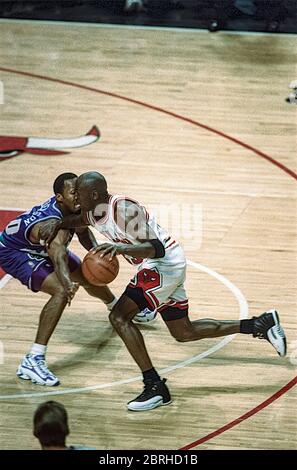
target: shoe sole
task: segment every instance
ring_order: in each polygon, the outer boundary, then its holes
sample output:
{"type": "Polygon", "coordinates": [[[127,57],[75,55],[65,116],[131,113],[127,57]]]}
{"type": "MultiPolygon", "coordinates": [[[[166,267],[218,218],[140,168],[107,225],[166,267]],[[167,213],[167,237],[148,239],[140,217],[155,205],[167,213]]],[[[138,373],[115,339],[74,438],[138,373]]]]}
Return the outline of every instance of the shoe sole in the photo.
{"type": "MultiPolygon", "coordinates": [[[[283,340],[284,344],[284,354],[281,354],[277,349],[277,353],[278,353],[280,357],[282,357],[286,356],[287,349],[286,338],[285,332],[280,324],[279,316],[277,311],[275,310],[271,311],[275,325],[273,326],[276,326],[282,331],[283,335],[284,336],[280,338],[283,340]]],[[[268,341],[273,345],[270,340],[268,341]]]]}
{"type": "Polygon", "coordinates": [[[275,310],[274,310],[271,312],[276,326],[280,326],[279,316],[277,311],[275,310]]]}
{"type": "Polygon", "coordinates": [[[147,325],[153,323],[157,320],[157,317],[156,317],[151,320],[143,321],[135,319],[135,316],[133,319],[133,322],[139,325],[147,325]]]}
{"type": "Polygon", "coordinates": [[[31,382],[37,385],[45,386],[54,387],[60,385],[60,382],[59,381],[53,384],[42,383],[35,381],[37,380],[31,379],[31,382]]]}
{"type": "Polygon", "coordinates": [[[161,402],[157,402],[146,407],[138,408],[133,408],[129,407],[129,403],[127,406],[128,410],[131,411],[139,412],[144,411],[148,411],[156,408],[161,406],[165,406],[171,404],[172,402],[171,400],[165,403],[161,402]]]}
{"type": "Polygon", "coordinates": [[[34,384],[42,386],[47,386],[54,387],[60,385],[60,383],[59,381],[53,384],[49,384],[37,382],[37,381],[27,376],[17,375],[17,377],[23,380],[30,381],[34,384]],[[28,378],[25,378],[26,377],[28,378]]]}
{"type": "Polygon", "coordinates": [[[17,375],[16,373],[17,377],[23,380],[31,380],[29,376],[26,375],[21,373],[17,373],[17,375]]]}
{"type": "Polygon", "coordinates": [[[22,372],[21,369],[18,369],[17,374],[16,372],[17,377],[23,380],[28,380],[35,384],[43,386],[58,386],[60,383],[59,379],[56,383],[51,384],[39,382],[37,380],[22,372]]]}

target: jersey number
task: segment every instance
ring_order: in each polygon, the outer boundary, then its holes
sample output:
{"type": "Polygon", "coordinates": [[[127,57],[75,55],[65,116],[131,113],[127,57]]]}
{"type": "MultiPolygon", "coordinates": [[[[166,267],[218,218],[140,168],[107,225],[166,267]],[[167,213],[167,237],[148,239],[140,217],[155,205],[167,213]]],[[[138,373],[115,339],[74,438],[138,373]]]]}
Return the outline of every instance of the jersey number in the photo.
{"type": "Polygon", "coordinates": [[[6,228],[5,231],[7,234],[8,235],[12,235],[18,232],[21,224],[21,219],[18,219],[11,221],[6,228]]]}

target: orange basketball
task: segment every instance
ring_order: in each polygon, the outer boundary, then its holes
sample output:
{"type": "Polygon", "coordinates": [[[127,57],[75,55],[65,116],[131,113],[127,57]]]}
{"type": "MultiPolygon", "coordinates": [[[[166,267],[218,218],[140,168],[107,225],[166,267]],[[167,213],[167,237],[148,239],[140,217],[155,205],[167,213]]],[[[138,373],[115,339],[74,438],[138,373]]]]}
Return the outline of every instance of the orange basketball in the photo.
{"type": "Polygon", "coordinates": [[[118,274],[119,270],[119,263],[116,255],[110,262],[109,258],[109,254],[103,257],[100,257],[100,252],[96,253],[88,252],[83,260],[82,267],[82,271],[85,278],[89,283],[96,286],[100,286],[105,285],[111,282],[115,279],[118,274]]]}

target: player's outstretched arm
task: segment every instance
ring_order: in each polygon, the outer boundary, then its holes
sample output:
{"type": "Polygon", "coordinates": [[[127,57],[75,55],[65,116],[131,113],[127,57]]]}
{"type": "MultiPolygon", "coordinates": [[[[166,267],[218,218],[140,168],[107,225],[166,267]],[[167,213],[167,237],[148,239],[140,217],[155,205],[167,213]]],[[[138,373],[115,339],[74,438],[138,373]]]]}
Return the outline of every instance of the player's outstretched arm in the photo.
{"type": "Polygon", "coordinates": [[[75,214],[64,217],[62,220],[54,219],[50,219],[46,222],[40,226],[39,233],[39,237],[42,243],[49,247],[56,236],[61,229],[66,229],[81,227],[85,227],[88,223],[85,216],[82,214],[75,214]]]}
{"type": "Polygon", "coordinates": [[[61,225],[61,220],[55,219],[49,219],[49,220],[42,224],[40,224],[39,229],[38,237],[40,241],[40,244],[45,246],[50,247],[51,242],[54,240],[60,229],[61,225]]]}

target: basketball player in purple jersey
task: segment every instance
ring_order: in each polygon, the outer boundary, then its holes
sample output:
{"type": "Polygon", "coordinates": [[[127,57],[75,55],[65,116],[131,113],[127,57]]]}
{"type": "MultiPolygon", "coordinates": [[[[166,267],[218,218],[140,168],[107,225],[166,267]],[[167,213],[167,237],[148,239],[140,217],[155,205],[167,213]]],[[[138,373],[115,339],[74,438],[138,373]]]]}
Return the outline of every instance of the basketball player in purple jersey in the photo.
{"type": "MultiPolygon", "coordinates": [[[[60,230],[48,250],[40,242],[40,229],[45,222],[51,220],[61,221],[63,217],[80,210],[75,199],[75,187],[77,176],[72,173],[64,173],[57,177],[53,186],[55,195],[41,205],[36,206],[21,215],[7,225],[0,237],[0,266],[9,274],[20,281],[34,292],[42,291],[51,297],[42,310],[35,341],[29,353],[25,355],[17,371],[17,377],[39,384],[50,386],[59,385],[59,379],[48,369],[45,359],[47,345],[66,305],[70,304],[80,284],[89,294],[102,300],[110,310],[117,301],[107,286],[98,287],[90,285],[82,276],[80,259],[67,248],[73,236],[74,230],[60,230]]],[[[93,234],[86,226],[76,230],[80,243],[88,250],[97,245],[93,234]]]]}
{"type": "Polygon", "coordinates": [[[80,176],[77,181],[77,189],[78,201],[81,206],[81,214],[67,217],[44,227],[43,237],[48,239],[48,245],[57,230],[90,224],[111,241],[94,249],[95,252],[101,252],[101,256],[108,254],[112,257],[120,253],[129,261],[139,265],[137,274],[130,282],[116,304],[112,309],[109,317],[112,324],[142,372],[144,384],[144,391],[127,405],[129,410],[136,411],[148,410],[171,403],[170,393],[165,383],[166,379],[162,380],[153,366],[147,351],[142,334],[132,320],[137,313],[144,308],[158,309],[171,335],[179,342],[186,342],[229,335],[237,333],[250,334],[256,337],[266,339],[276,350],[280,356],[286,355],[286,336],[280,324],[276,310],[271,310],[251,319],[236,321],[221,321],[213,319],[202,319],[191,322],[188,315],[188,302],[184,285],[186,270],[186,259],[181,247],[147,212],[143,206],[129,198],[121,196],[113,196],[108,193],[106,179],[98,172],[89,172],[80,176]]]}

